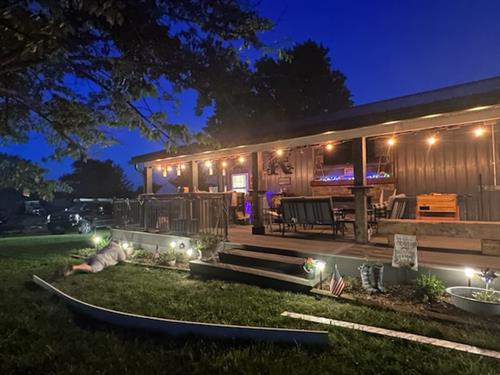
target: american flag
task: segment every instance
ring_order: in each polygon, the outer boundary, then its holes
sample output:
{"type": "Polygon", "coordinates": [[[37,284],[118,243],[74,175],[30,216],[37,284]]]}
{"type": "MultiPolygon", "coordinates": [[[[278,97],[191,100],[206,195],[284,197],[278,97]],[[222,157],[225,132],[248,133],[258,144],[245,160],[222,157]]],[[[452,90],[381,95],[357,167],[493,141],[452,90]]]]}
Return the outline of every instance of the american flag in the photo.
{"type": "Polygon", "coordinates": [[[335,264],[330,283],[330,292],[337,297],[341,295],[345,287],[345,284],[343,279],[338,270],[337,265],[338,264],[335,264]]]}

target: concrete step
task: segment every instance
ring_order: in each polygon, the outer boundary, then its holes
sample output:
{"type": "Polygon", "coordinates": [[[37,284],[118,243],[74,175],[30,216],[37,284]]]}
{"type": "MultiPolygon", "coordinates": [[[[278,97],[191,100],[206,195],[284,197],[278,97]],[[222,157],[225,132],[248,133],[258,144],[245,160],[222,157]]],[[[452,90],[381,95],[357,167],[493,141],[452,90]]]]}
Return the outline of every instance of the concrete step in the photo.
{"type": "Polygon", "coordinates": [[[215,278],[240,282],[264,287],[285,290],[308,293],[319,281],[319,279],[308,279],[283,273],[231,264],[223,263],[210,263],[199,260],[194,260],[189,263],[191,274],[211,278],[215,278]]]}
{"type": "Polygon", "coordinates": [[[288,274],[306,277],[306,273],[303,269],[304,258],[286,255],[282,255],[257,251],[253,251],[237,248],[231,248],[223,250],[218,253],[221,263],[237,265],[249,267],[255,267],[288,274]]]}

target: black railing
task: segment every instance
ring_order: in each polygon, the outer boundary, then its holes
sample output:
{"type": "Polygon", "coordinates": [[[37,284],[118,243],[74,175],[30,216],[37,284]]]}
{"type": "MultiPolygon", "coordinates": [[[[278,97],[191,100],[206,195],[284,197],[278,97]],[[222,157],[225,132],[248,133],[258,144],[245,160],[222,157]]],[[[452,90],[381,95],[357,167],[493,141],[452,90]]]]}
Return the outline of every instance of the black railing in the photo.
{"type": "Polygon", "coordinates": [[[229,215],[230,193],[182,193],[180,194],[142,195],[135,199],[119,199],[114,201],[114,226],[118,228],[149,231],[180,235],[187,235],[208,234],[220,236],[227,238],[228,231],[229,215]]]}

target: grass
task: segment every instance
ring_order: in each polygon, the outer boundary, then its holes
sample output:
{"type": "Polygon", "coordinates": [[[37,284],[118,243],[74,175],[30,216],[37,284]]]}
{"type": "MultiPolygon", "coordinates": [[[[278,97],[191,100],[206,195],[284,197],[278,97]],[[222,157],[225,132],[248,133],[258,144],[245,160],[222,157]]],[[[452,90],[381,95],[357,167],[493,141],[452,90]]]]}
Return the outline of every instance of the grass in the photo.
{"type": "Polygon", "coordinates": [[[434,373],[493,374],[498,372],[499,361],[483,357],[380,337],[338,328],[330,328],[279,316],[286,310],[376,325],[500,350],[500,323],[474,327],[422,319],[415,316],[326,299],[318,300],[311,296],[274,291],[241,284],[191,278],[187,273],[146,268],[130,265],[121,265],[107,269],[98,274],[78,274],[66,279],[54,276],[54,272],[64,266],[73,251],[90,246],[90,238],[80,235],[63,235],[4,238],[0,243],[0,373],[59,373],[63,374],[82,373],[257,374],[313,374],[404,373],[411,374],[434,373]],[[252,344],[204,340],[194,338],[181,340],[130,332],[105,326],[93,324],[73,315],[59,300],[38,288],[30,280],[34,273],[53,281],[59,288],[82,300],[102,306],[135,313],[188,320],[329,330],[331,344],[324,349],[256,343],[252,344]]]}

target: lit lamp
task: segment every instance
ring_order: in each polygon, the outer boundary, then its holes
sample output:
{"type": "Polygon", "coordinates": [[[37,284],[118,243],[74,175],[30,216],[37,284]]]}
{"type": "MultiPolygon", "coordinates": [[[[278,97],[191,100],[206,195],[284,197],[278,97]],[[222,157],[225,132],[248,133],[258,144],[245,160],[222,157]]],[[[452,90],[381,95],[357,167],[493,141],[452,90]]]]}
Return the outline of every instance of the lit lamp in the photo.
{"type": "Polygon", "coordinates": [[[171,241],[173,242],[170,242],[170,246],[173,250],[177,245],[178,244],[174,241],[171,241]]]}
{"type": "Polygon", "coordinates": [[[206,161],[205,163],[205,167],[207,167],[209,171],[209,175],[213,175],[213,173],[212,162],[210,161],[206,161]]]}
{"type": "Polygon", "coordinates": [[[475,138],[476,137],[480,137],[485,133],[485,129],[482,127],[477,127],[474,131],[475,138]]]}
{"type": "Polygon", "coordinates": [[[222,176],[226,176],[226,171],[227,163],[226,161],[222,161],[221,165],[222,167],[222,176]]]}
{"type": "Polygon", "coordinates": [[[392,137],[387,140],[387,144],[389,147],[393,147],[391,146],[395,145],[396,141],[394,137],[392,137]]]}
{"type": "Polygon", "coordinates": [[[171,166],[167,166],[166,170],[168,171],[166,172],[171,172],[172,171],[172,167],[171,166]]]}
{"type": "Polygon", "coordinates": [[[427,142],[430,147],[431,146],[435,145],[437,141],[437,138],[434,136],[432,136],[427,139],[427,142]]]}
{"type": "Polygon", "coordinates": [[[283,156],[284,151],[281,149],[279,149],[276,151],[276,155],[279,157],[283,156]]]}
{"type": "Polygon", "coordinates": [[[333,144],[330,143],[326,145],[326,150],[328,151],[332,151],[334,147],[333,148],[333,144]]]}
{"type": "Polygon", "coordinates": [[[126,242],[122,242],[121,245],[121,246],[123,250],[127,250],[129,247],[129,243],[125,241],[126,242]]]}
{"type": "Polygon", "coordinates": [[[162,166],[160,165],[159,165],[155,168],[159,171],[163,170],[162,169],[162,166]]]}
{"type": "Polygon", "coordinates": [[[464,273],[467,278],[468,282],[468,287],[471,287],[471,280],[474,275],[474,270],[472,268],[468,267],[467,266],[464,270],[464,273]]]}
{"type": "Polygon", "coordinates": [[[319,271],[320,275],[320,289],[322,289],[322,285],[323,281],[322,274],[325,268],[326,264],[324,261],[316,261],[315,266],[315,268],[319,271]]]}
{"type": "Polygon", "coordinates": [[[98,245],[102,240],[103,239],[99,236],[96,235],[92,237],[92,242],[93,240],[96,250],[98,246],[98,245]]]}
{"type": "Polygon", "coordinates": [[[239,163],[242,164],[245,162],[245,158],[242,156],[241,155],[238,159],[239,163]]]}

